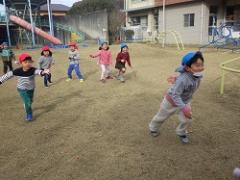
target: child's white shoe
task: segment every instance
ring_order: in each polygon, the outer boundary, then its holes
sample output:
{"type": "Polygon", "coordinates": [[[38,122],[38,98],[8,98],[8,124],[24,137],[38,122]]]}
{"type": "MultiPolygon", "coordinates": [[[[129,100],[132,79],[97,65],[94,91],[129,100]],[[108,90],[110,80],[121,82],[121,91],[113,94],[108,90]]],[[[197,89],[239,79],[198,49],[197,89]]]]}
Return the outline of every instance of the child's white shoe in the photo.
{"type": "Polygon", "coordinates": [[[66,81],[67,82],[69,82],[73,80],[71,78],[67,78],[66,81]]]}

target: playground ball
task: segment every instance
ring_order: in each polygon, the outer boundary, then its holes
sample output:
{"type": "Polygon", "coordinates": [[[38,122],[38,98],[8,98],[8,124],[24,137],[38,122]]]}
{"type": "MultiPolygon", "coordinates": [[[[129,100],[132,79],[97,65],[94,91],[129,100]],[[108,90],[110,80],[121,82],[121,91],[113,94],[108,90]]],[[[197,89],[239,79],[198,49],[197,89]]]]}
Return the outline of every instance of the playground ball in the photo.
{"type": "Polygon", "coordinates": [[[240,168],[235,168],[233,172],[233,175],[236,177],[240,177],[240,168]]]}

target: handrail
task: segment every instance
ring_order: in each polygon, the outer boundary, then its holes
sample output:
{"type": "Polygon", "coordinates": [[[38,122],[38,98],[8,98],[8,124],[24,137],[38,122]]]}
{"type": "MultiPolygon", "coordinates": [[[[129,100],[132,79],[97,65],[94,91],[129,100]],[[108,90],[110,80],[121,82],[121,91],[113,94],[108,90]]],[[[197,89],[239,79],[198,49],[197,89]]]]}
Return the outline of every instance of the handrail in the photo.
{"type": "Polygon", "coordinates": [[[225,65],[229,64],[230,63],[234,62],[238,60],[240,60],[240,57],[236,57],[238,58],[231,59],[220,64],[221,72],[221,80],[220,89],[220,93],[221,95],[224,94],[225,80],[225,76],[226,72],[224,71],[228,71],[236,73],[240,73],[240,70],[234,68],[226,67],[225,65]]]}

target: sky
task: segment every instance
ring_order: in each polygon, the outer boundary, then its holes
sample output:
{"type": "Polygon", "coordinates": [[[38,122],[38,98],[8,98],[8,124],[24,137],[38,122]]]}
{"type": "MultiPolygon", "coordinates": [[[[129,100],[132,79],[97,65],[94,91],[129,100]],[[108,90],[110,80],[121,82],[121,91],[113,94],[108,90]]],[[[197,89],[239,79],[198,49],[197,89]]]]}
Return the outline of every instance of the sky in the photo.
{"type": "Polygon", "coordinates": [[[80,0],[52,0],[52,3],[55,4],[63,4],[69,6],[70,8],[73,4],[74,3],[80,0]]]}
{"type": "MultiPolygon", "coordinates": [[[[81,0],[52,0],[52,3],[55,4],[63,4],[69,6],[70,7],[76,2],[81,0]]],[[[3,7],[4,6],[0,5],[0,12],[2,15],[3,11],[3,7]]]]}

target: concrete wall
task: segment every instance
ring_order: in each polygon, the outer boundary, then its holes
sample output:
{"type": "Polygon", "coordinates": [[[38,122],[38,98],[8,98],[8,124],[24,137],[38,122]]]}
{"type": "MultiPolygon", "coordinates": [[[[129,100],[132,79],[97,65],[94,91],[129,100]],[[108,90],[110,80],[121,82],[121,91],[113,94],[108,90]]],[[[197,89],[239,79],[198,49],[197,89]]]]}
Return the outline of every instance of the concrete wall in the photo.
{"type": "Polygon", "coordinates": [[[95,39],[99,38],[108,40],[108,15],[107,11],[99,11],[97,12],[91,13],[83,15],[79,15],[78,17],[72,18],[70,19],[69,24],[70,25],[85,33],[90,37],[94,39],[95,39]]]}
{"type": "MultiPolygon", "coordinates": [[[[180,33],[185,44],[204,44],[208,43],[208,34],[209,12],[209,7],[206,3],[202,2],[195,2],[193,3],[187,3],[175,5],[167,6],[166,9],[166,29],[167,31],[174,30],[180,33]],[[192,13],[196,14],[195,15],[195,22],[193,27],[184,27],[184,14],[190,14],[192,13]]],[[[159,30],[162,31],[162,10],[160,7],[159,12],[159,30]]],[[[170,44],[175,43],[173,36],[168,35],[166,40],[167,41],[165,42],[170,44]]]]}

